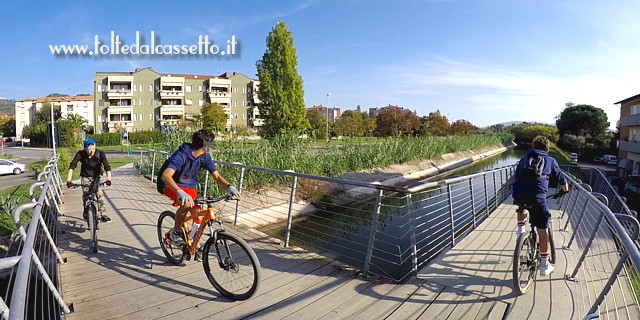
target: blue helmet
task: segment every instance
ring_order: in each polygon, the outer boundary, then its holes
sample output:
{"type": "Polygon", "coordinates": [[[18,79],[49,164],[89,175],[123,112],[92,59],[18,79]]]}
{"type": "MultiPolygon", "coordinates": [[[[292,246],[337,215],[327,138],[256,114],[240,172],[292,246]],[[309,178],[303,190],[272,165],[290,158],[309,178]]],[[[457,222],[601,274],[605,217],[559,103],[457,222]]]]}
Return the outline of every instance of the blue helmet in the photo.
{"type": "Polygon", "coordinates": [[[90,138],[86,139],[83,143],[83,147],[86,148],[90,145],[94,145],[95,147],[96,143],[95,140],[93,138],[90,138]]]}

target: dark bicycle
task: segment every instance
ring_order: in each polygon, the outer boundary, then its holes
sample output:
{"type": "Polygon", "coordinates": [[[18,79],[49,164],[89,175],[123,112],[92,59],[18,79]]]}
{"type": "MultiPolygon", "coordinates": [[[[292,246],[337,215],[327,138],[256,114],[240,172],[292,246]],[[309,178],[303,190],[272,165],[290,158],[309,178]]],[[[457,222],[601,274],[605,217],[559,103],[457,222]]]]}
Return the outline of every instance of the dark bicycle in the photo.
{"type": "Polygon", "coordinates": [[[83,212],[83,217],[87,222],[91,237],[94,254],[98,252],[98,226],[100,219],[98,218],[97,211],[98,202],[97,195],[100,186],[105,186],[107,183],[101,182],[99,177],[93,179],[91,183],[69,184],[67,187],[71,189],[81,187],[83,192],[83,201],[84,205],[83,212]]]}

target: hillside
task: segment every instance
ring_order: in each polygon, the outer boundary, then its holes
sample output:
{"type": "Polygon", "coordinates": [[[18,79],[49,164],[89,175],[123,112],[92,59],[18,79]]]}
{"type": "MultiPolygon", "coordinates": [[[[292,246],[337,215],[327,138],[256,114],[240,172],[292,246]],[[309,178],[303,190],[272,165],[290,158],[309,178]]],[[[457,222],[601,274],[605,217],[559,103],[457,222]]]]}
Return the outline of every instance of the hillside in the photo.
{"type": "Polygon", "coordinates": [[[15,114],[15,110],[14,106],[15,100],[0,99],[0,115],[5,115],[12,116],[15,114]]]}

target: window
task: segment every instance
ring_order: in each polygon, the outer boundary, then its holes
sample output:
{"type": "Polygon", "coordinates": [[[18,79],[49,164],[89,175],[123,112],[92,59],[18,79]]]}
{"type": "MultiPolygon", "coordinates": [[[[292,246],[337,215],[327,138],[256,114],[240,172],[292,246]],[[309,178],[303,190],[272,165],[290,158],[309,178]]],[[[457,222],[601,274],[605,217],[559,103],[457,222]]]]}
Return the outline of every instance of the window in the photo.
{"type": "Polygon", "coordinates": [[[67,112],[73,112],[73,105],[67,105],[67,112]]]}
{"type": "Polygon", "coordinates": [[[149,87],[149,91],[152,92],[153,92],[153,84],[150,84],[149,87]]]}
{"type": "Polygon", "coordinates": [[[97,118],[97,120],[99,123],[102,122],[102,115],[98,115],[97,118]]]}
{"type": "Polygon", "coordinates": [[[139,114],[139,117],[140,121],[143,121],[143,114],[141,114],[143,113],[139,114]]]}
{"type": "Polygon", "coordinates": [[[199,105],[201,108],[204,104],[204,100],[200,99],[199,101],[199,105]]]}
{"type": "Polygon", "coordinates": [[[135,84],[133,84],[132,88],[134,93],[136,90],[137,92],[136,88],[137,90],[137,85],[135,84]]]}
{"type": "Polygon", "coordinates": [[[242,100],[242,106],[245,107],[245,100],[242,100]]]}
{"type": "Polygon", "coordinates": [[[154,99],[152,98],[149,99],[149,104],[150,106],[154,106],[154,99]]]}
{"type": "Polygon", "coordinates": [[[134,122],[137,121],[137,116],[134,112],[133,116],[133,120],[134,122]]]}
{"type": "Polygon", "coordinates": [[[192,105],[193,104],[192,99],[186,99],[186,105],[192,105]]]}
{"type": "Polygon", "coordinates": [[[199,92],[202,92],[203,90],[203,86],[201,85],[199,85],[199,92]]]}
{"type": "Polygon", "coordinates": [[[136,102],[138,101],[135,99],[133,99],[133,106],[136,106],[138,104],[136,102]]]}
{"type": "Polygon", "coordinates": [[[105,100],[101,99],[99,101],[99,106],[102,106],[100,107],[104,106],[104,101],[105,100]]]}
{"type": "Polygon", "coordinates": [[[242,114],[242,118],[243,120],[246,119],[246,114],[244,111],[242,114]]]}
{"type": "Polygon", "coordinates": [[[143,100],[141,97],[139,100],[139,105],[142,106],[143,106],[143,100]]]}
{"type": "Polygon", "coordinates": [[[638,105],[636,104],[637,105],[632,105],[631,111],[631,115],[639,114],[638,113],[638,105]]]}
{"type": "Polygon", "coordinates": [[[149,121],[153,121],[153,114],[149,114],[149,121]]]}
{"type": "Polygon", "coordinates": [[[238,119],[238,115],[236,112],[234,115],[234,119],[238,119]]]}
{"type": "Polygon", "coordinates": [[[631,141],[636,141],[636,139],[637,129],[632,129],[631,132],[631,141]]]}
{"type": "Polygon", "coordinates": [[[191,85],[187,85],[186,88],[186,92],[192,92],[192,86],[191,85]]]}
{"type": "Polygon", "coordinates": [[[244,86],[242,89],[242,94],[243,94],[247,93],[245,92],[246,88],[244,86]]]}

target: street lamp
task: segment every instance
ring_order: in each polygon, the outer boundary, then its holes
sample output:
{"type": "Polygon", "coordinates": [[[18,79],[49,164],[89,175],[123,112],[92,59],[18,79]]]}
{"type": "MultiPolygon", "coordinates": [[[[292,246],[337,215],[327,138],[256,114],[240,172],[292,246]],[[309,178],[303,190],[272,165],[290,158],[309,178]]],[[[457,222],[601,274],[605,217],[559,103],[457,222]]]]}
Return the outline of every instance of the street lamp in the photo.
{"type": "Polygon", "coordinates": [[[327,117],[326,130],[326,140],[328,144],[329,138],[328,132],[329,122],[329,106],[328,108],[329,102],[329,96],[331,96],[331,93],[326,93],[327,98],[326,113],[327,117]]]}
{"type": "Polygon", "coordinates": [[[55,138],[55,134],[54,127],[55,129],[54,122],[54,112],[53,103],[50,104],[51,108],[51,138],[53,150],[53,154],[55,157],[56,153],[55,138]]]}

